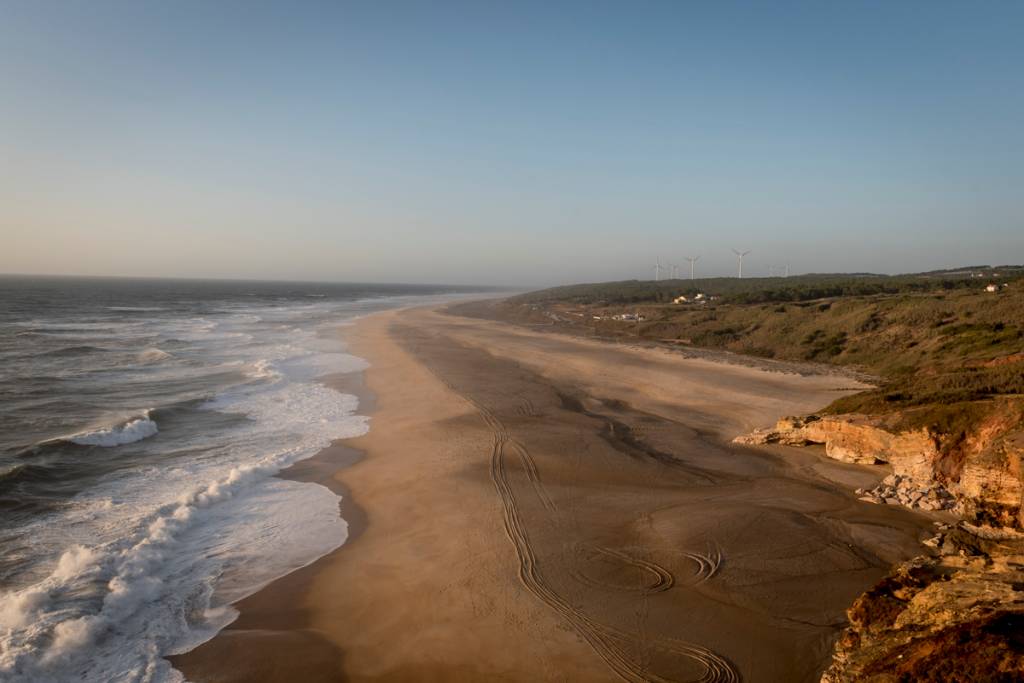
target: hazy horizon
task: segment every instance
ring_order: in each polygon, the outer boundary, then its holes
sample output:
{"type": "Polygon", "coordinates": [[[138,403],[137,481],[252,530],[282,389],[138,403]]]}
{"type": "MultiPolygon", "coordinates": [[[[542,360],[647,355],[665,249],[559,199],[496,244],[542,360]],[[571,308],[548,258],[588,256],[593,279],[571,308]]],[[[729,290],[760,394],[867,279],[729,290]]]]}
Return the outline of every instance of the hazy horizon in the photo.
{"type": "Polygon", "coordinates": [[[743,274],[763,277],[771,266],[806,272],[905,273],[968,265],[1024,263],[1024,135],[1024,41],[1018,40],[1024,7],[1016,4],[866,3],[844,6],[805,2],[711,5],[576,3],[485,6],[477,4],[247,3],[12,2],[0,9],[0,151],[0,272],[47,275],[430,283],[532,287],[584,281],[651,279],[656,257],[688,272],[684,256],[699,254],[698,277],[735,274],[733,248],[749,250],[743,274]]]}
{"type": "MultiPolygon", "coordinates": [[[[364,280],[276,278],[140,275],[94,275],[75,273],[34,273],[0,272],[0,278],[17,279],[120,280],[205,282],[240,282],[298,284],[394,286],[447,286],[469,290],[478,287],[482,290],[525,291],[568,284],[595,284],[612,280],[575,281],[562,283],[518,284],[486,284],[474,282],[416,282],[381,280],[364,280]]],[[[883,277],[920,274],[935,271],[953,271],[986,268],[997,270],[1001,268],[1016,270],[1024,268],[1024,264],[967,264],[923,271],[886,273],[866,271],[850,271],[790,273],[790,277],[840,275],[883,277]]],[[[696,275],[695,280],[729,278],[737,278],[735,261],[733,271],[713,274],[696,275]]],[[[676,280],[689,281],[688,264],[685,274],[681,266],[675,278],[662,273],[661,281],[676,280]]],[[[764,273],[744,274],[743,280],[771,277],[784,277],[781,271],[775,270],[772,274],[764,273]]],[[[621,278],[619,281],[654,281],[654,275],[621,278]]]]}

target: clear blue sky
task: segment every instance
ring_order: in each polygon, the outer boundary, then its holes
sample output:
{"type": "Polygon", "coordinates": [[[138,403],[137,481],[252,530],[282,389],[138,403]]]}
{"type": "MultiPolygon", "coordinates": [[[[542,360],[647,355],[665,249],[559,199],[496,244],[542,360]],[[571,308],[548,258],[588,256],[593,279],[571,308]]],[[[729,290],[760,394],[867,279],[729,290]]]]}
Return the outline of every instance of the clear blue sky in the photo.
{"type": "Polygon", "coordinates": [[[731,272],[733,247],[752,250],[744,269],[752,275],[788,262],[794,271],[900,272],[963,264],[1024,262],[1024,2],[996,2],[664,2],[133,2],[10,0],[0,6],[0,272],[21,272],[536,284],[651,276],[655,257],[675,263],[694,253],[704,274],[731,272]]]}

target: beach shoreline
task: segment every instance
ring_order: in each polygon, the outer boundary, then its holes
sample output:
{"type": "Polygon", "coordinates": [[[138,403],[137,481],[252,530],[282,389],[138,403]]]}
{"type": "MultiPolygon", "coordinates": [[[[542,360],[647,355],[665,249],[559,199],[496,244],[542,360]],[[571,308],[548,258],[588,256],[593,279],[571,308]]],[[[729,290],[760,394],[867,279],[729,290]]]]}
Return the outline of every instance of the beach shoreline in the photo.
{"type": "MultiPolygon", "coordinates": [[[[232,605],[238,613],[237,618],[214,636],[215,643],[206,642],[188,652],[168,657],[174,667],[184,672],[189,680],[253,680],[265,676],[272,680],[283,680],[299,675],[303,681],[336,681],[340,670],[340,653],[337,647],[308,629],[308,618],[304,608],[297,604],[308,591],[314,578],[334,554],[356,542],[367,526],[366,515],[337,473],[364,459],[365,454],[347,443],[351,439],[338,439],[310,458],[297,462],[277,474],[279,478],[322,485],[340,497],[339,512],[347,527],[347,537],[342,545],[306,566],[288,573],[232,605]],[[231,661],[230,667],[225,667],[225,661],[231,661]]],[[[372,417],[376,398],[366,385],[363,371],[326,375],[321,381],[331,389],[358,397],[360,415],[372,417]]]]}
{"type": "Polygon", "coordinates": [[[350,536],[343,546],[236,604],[240,617],[212,640],[171,661],[191,681],[371,680],[556,680],[685,679],[711,671],[718,680],[814,680],[826,663],[846,607],[894,563],[916,552],[929,520],[912,513],[866,505],[853,498],[852,490],[881,476],[864,468],[828,461],[818,454],[728,446],[730,437],[786,414],[814,410],[851,384],[842,378],[793,376],[579,339],[561,339],[497,322],[460,318],[434,309],[391,311],[363,318],[344,332],[351,351],[371,366],[342,389],[376,405],[369,434],[335,444],[282,475],[325,484],[340,495],[350,536]],[[827,568],[834,573],[810,605],[805,584],[827,568]],[[761,534],[791,550],[757,557],[761,534]],[[692,623],[676,624],[681,609],[694,616],[692,623]]]}

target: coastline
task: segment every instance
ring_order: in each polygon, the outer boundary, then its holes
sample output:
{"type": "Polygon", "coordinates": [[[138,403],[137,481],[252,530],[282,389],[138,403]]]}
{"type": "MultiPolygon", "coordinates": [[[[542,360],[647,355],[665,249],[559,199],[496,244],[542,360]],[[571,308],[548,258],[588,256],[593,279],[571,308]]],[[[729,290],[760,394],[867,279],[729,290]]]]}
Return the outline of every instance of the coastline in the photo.
{"type": "Polygon", "coordinates": [[[340,548],[236,604],[241,616],[212,640],[171,661],[192,681],[388,680],[479,680],[644,679],[647,671],[672,679],[717,666],[722,679],[769,680],[779,673],[810,681],[824,667],[846,606],[894,563],[910,555],[928,521],[903,511],[874,509],[853,499],[852,488],[877,476],[809,453],[725,447],[725,436],[789,412],[798,412],[845,388],[834,378],[786,377],[638,348],[609,349],[594,341],[553,339],[493,322],[460,319],[427,308],[370,315],[345,332],[352,352],[370,361],[361,389],[377,396],[374,425],[367,435],[337,443],[281,475],[325,484],[340,494],[350,537],[340,548]],[[726,544],[701,577],[701,563],[716,556],[705,547],[680,556],[665,542],[693,537],[716,543],[715,532],[746,533],[735,523],[745,514],[710,514],[708,524],[685,524],[686,512],[704,509],[708,489],[699,480],[710,476],[731,493],[756,471],[767,483],[748,486],[723,505],[747,506],[786,521],[775,542],[826,540],[826,555],[810,563],[772,554],[775,575],[768,580],[726,544]],[[509,464],[504,504],[487,472],[495,444],[494,418],[506,441],[532,453],[533,466],[509,464]],[[522,547],[506,535],[510,501],[542,569],[538,586],[523,580],[522,547]],[[843,576],[823,604],[808,605],[802,578],[821,570],[815,561],[843,576]],[[803,518],[812,510],[843,530],[835,540],[803,518]],[[577,441],[595,455],[593,465],[559,456],[577,441]],[[646,506],[608,493],[617,486],[657,500],[646,506]],[[675,624],[670,616],[685,606],[703,627],[675,624]],[[737,650],[740,640],[761,635],[765,653],[737,650]],[[782,646],[781,663],[764,671],[765,657],[782,646]],[[663,481],[667,475],[692,488],[684,496],[663,481]],[[581,544],[565,556],[565,534],[578,534],[581,544]],[[601,434],[608,424],[624,432],[617,440],[601,434]],[[587,508],[593,496],[606,497],[607,507],[587,508]],[[650,590],[656,575],[674,590],[650,590]],[[765,498],[786,498],[782,515],[765,498]],[[783,637],[767,632],[780,624],[794,632],[783,637]],[[559,607],[565,600],[583,607],[570,613],[559,607]],[[752,593],[743,583],[769,581],[752,593]],[[858,546],[858,553],[845,553],[840,542],[858,546]],[[502,405],[505,395],[516,396],[516,406],[502,405]],[[766,600],[766,587],[783,596],[766,600]],[[799,650],[811,664],[794,661],[799,650]],[[530,508],[531,495],[544,504],[530,508]]]}
{"type": "MultiPolygon", "coordinates": [[[[210,640],[189,651],[167,657],[174,668],[183,673],[188,681],[241,681],[276,680],[337,681],[341,670],[341,652],[336,645],[308,628],[307,608],[301,603],[312,581],[334,554],[355,543],[367,527],[367,515],[354,500],[349,489],[337,474],[366,456],[346,442],[352,439],[338,439],[311,458],[300,461],[275,475],[281,478],[322,484],[340,498],[340,515],[347,525],[347,537],[340,547],[304,566],[292,571],[231,606],[239,612],[238,617],[210,640]]],[[[373,416],[375,399],[360,372],[326,376],[324,383],[330,387],[357,397],[359,401],[359,415],[373,416]]]]}
{"type": "MultiPolygon", "coordinates": [[[[339,496],[340,515],[347,525],[347,538],[341,546],[311,563],[276,579],[253,594],[233,604],[239,616],[210,640],[187,652],[167,657],[174,667],[185,674],[188,680],[221,681],[286,680],[294,676],[309,682],[336,681],[341,670],[341,652],[334,644],[308,628],[308,616],[300,600],[308,593],[312,582],[332,556],[356,542],[367,526],[366,515],[337,473],[364,459],[365,453],[347,443],[350,439],[338,439],[310,458],[297,462],[277,474],[279,478],[320,484],[339,496]],[[224,660],[232,661],[230,667],[224,667],[224,660]]],[[[325,376],[322,381],[327,387],[358,397],[359,414],[372,417],[376,398],[366,384],[363,371],[325,376]]]]}

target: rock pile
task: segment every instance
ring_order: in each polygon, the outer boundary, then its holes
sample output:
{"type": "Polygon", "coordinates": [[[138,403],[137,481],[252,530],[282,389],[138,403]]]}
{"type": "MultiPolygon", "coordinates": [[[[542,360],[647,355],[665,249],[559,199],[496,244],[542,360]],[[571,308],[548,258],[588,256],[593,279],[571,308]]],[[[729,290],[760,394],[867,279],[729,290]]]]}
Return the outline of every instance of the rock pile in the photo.
{"type": "Polygon", "coordinates": [[[947,489],[937,482],[922,485],[908,475],[890,474],[874,489],[857,489],[856,494],[864,501],[880,504],[900,505],[930,511],[954,509],[957,502],[954,496],[947,489]]]}
{"type": "Polygon", "coordinates": [[[826,457],[849,463],[889,465],[894,473],[911,481],[889,482],[885,488],[859,493],[872,502],[890,502],[886,498],[895,498],[897,503],[926,510],[952,509],[971,523],[983,526],[1011,528],[1024,531],[1024,400],[993,401],[986,418],[962,434],[945,433],[935,427],[907,429],[899,425],[928,422],[927,406],[884,415],[813,415],[783,418],[773,427],[737,437],[734,442],[749,445],[776,444],[792,446],[824,444],[826,457]]]}

